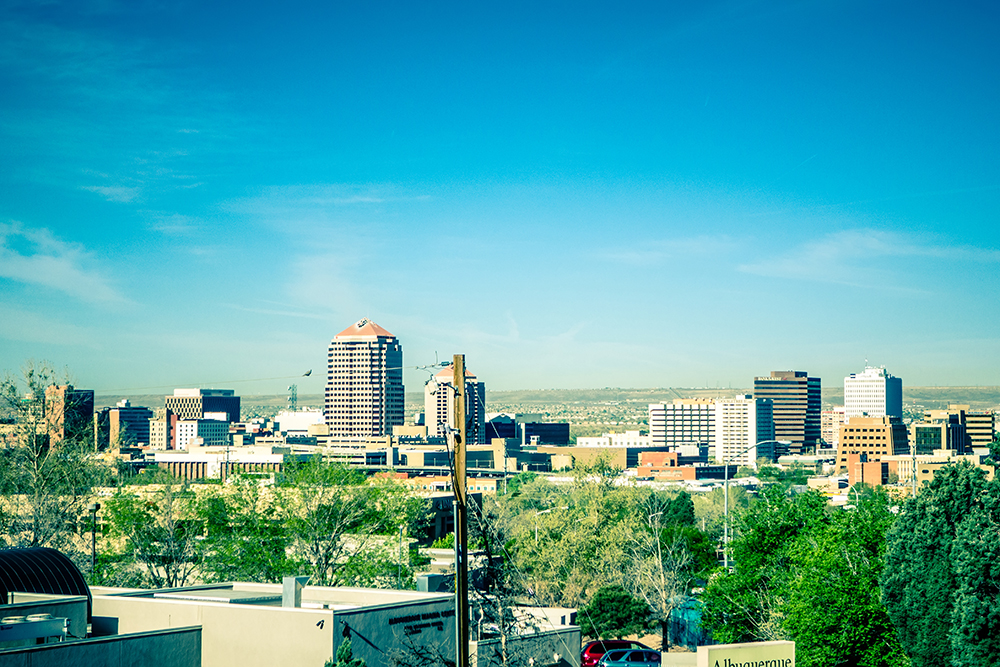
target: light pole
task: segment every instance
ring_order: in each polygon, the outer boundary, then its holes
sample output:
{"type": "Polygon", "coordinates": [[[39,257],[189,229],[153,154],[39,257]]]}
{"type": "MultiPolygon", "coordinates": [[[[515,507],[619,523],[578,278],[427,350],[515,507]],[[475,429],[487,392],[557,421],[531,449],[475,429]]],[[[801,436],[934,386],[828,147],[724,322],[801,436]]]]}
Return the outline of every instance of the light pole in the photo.
{"type": "MultiPolygon", "coordinates": [[[[728,552],[729,534],[729,495],[728,491],[729,487],[728,465],[724,455],[719,457],[723,464],[724,470],[724,536],[723,545],[724,567],[728,572],[729,566],[728,552]]],[[[761,445],[772,443],[786,445],[791,444],[791,441],[785,440],[766,440],[757,442],[734,455],[733,458],[741,456],[752,449],[754,449],[761,445]]]]}
{"type": "Polygon", "coordinates": [[[94,502],[87,507],[92,516],[92,548],[91,571],[92,578],[96,570],[96,519],[97,513],[101,507],[100,503],[94,502]]]}

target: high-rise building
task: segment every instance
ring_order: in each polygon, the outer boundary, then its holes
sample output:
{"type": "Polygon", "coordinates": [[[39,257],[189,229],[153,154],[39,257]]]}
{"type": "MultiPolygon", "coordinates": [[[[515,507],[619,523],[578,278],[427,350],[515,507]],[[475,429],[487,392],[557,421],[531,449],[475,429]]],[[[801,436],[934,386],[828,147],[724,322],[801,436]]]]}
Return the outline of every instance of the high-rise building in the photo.
{"type": "Polygon", "coordinates": [[[889,417],[902,418],[902,380],[888,373],[884,367],[866,367],[864,372],[844,377],[844,395],[845,417],[889,417]]]}
{"type": "Polygon", "coordinates": [[[972,447],[987,447],[992,443],[995,436],[995,414],[991,411],[966,411],[965,416],[965,422],[970,443],[972,447]]]}
{"type": "Polygon", "coordinates": [[[153,411],[145,407],[132,406],[127,398],[117,403],[115,407],[109,410],[109,440],[114,446],[125,447],[148,446],[150,442],[150,421],[154,416],[153,411]]]}
{"type": "Polygon", "coordinates": [[[835,406],[830,410],[824,410],[821,414],[821,435],[825,449],[836,449],[839,443],[840,429],[845,419],[845,410],[844,406],[835,406]]]}
{"type": "MultiPolygon", "coordinates": [[[[772,371],[770,376],[754,378],[754,397],[771,399],[773,407],[775,439],[789,441],[786,453],[799,454],[806,450],[813,450],[821,438],[821,379],[810,377],[803,371],[772,371]]],[[[777,453],[783,453],[784,446],[777,448],[777,453]]]]}
{"type": "Polygon", "coordinates": [[[175,389],[173,396],[165,396],[165,407],[182,420],[214,419],[229,422],[240,422],[240,397],[234,395],[234,390],[218,389],[195,389],[175,389]]]}
{"type": "Polygon", "coordinates": [[[773,406],[771,400],[745,395],[733,398],[718,399],[714,405],[714,435],[715,457],[728,464],[737,464],[750,466],[756,468],[758,458],[775,459],[775,430],[773,418],[773,406]]]}
{"type": "Polygon", "coordinates": [[[675,448],[682,445],[710,444],[713,440],[715,399],[692,399],[674,399],[672,403],[650,404],[648,408],[650,436],[652,446],[657,447],[667,446],[675,448]]]}
{"type": "Polygon", "coordinates": [[[362,319],[334,337],[328,350],[328,372],[324,406],[324,418],[332,437],[358,438],[391,435],[392,426],[404,424],[404,390],[402,378],[402,346],[394,335],[368,319],[362,319]]]}
{"type": "MultiPolygon", "coordinates": [[[[437,373],[434,377],[435,382],[429,382],[425,387],[425,421],[430,437],[442,437],[446,435],[446,427],[454,427],[455,404],[454,379],[454,368],[449,365],[437,373]]],[[[485,405],[485,385],[466,368],[465,373],[466,436],[468,444],[486,444],[485,405]]]]}
{"type": "Polygon", "coordinates": [[[68,438],[93,443],[94,390],[76,390],[72,385],[49,385],[45,391],[45,410],[47,431],[52,444],[68,438]]]}
{"type": "Polygon", "coordinates": [[[195,442],[200,442],[201,446],[208,447],[218,447],[227,446],[229,439],[229,425],[227,421],[212,419],[195,419],[193,420],[178,420],[175,425],[176,431],[176,448],[181,451],[190,449],[195,442]]]}

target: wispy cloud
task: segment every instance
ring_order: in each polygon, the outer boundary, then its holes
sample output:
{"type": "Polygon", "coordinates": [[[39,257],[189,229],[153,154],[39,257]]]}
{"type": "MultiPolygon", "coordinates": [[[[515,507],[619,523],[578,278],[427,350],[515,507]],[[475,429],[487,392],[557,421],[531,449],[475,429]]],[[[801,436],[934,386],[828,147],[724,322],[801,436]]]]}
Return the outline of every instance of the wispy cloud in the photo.
{"type": "Polygon", "coordinates": [[[941,239],[870,229],[851,229],[832,233],[805,243],[779,256],[737,266],[741,272],[777,278],[825,282],[864,288],[900,291],[921,291],[913,286],[901,284],[897,261],[911,259],[919,259],[989,263],[1000,263],[1000,250],[966,245],[952,245],[941,239]]]}
{"type": "Polygon", "coordinates": [[[134,200],[140,195],[140,187],[110,186],[81,186],[81,189],[99,194],[109,201],[128,203],[134,200]]]}
{"type": "Polygon", "coordinates": [[[409,192],[404,188],[393,184],[379,183],[369,184],[317,184],[278,186],[266,187],[254,196],[229,202],[227,208],[239,211],[250,211],[262,215],[278,213],[310,212],[317,213],[325,210],[346,207],[427,201],[431,199],[430,194],[409,192]]]}
{"type": "Polygon", "coordinates": [[[47,287],[88,302],[122,303],[126,301],[98,271],[87,267],[94,263],[89,254],[80,246],[59,240],[49,230],[25,228],[20,222],[0,223],[0,277],[26,284],[47,287]]]}

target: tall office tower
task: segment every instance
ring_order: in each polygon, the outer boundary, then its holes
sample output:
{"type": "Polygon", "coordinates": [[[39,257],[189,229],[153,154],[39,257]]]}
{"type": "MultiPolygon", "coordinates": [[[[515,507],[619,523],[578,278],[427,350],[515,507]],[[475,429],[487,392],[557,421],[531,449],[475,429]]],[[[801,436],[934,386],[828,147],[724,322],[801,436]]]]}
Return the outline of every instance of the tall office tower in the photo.
{"type": "Polygon", "coordinates": [[[77,390],[71,385],[49,385],[45,391],[45,404],[46,426],[51,443],[55,443],[70,438],[94,444],[94,390],[77,390]]]}
{"type": "Polygon", "coordinates": [[[324,420],[330,428],[330,436],[356,438],[391,435],[392,426],[404,424],[404,390],[402,378],[402,346],[394,335],[368,319],[362,319],[335,336],[330,345],[328,355],[328,373],[324,406],[324,420]]]}
{"type": "Polygon", "coordinates": [[[712,442],[714,430],[714,419],[715,399],[674,399],[672,403],[649,404],[648,411],[651,446],[658,447],[668,446],[675,448],[680,445],[701,444],[708,444],[712,442]]]}
{"type": "Polygon", "coordinates": [[[995,434],[995,414],[991,411],[966,411],[965,416],[965,423],[970,443],[972,447],[988,447],[993,441],[995,434]]]}
{"type": "Polygon", "coordinates": [[[150,442],[150,421],[154,416],[153,411],[147,408],[138,406],[132,406],[127,398],[117,403],[115,408],[109,409],[109,440],[111,444],[120,447],[148,446],[150,442]]]}
{"type": "MultiPolygon", "coordinates": [[[[444,437],[447,432],[445,427],[453,427],[455,410],[454,371],[453,366],[448,366],[433,376],[436,382],[425,384],[425,420],[429,436],[444,437]]],[[[485,385],[466,369],[465,373],[467,441],[470,444],[487,444],[485,418],[485,385]]]]}
{"type": "Polygon", "coordinates": [[[902,418],[902,380],[888,373],[884,367],[866,367],[863,373],[850,375],[844,379],[844,391],[845,417],[891,417],[902,418]]]}
{"type": "Polygon", "coordinates": [[[845,410],[844,406],[835,406],[830,410],[824,410],[821,414],[821,435],[825,448],[830,449],[836,449],[839,443],[840,427],[843,423],[845,419],[845,410]]]}
{"type": "Polygon", "coordinates": [[[745,465],[756,468],[758,459],[765,458],[773,461],[775,457],[775,442],[775,431],[772,400],[743,395],[715,401],[714,420],[714,437],[715,457],[725,463],[745,465]]]}
{"type": "MultiPolygon", "coordinates": [[[[791,441],[787,448],[787,453],[800,455],[806,449],[813,449],[821,438],[821,378],[808,377],[807,372],[801,371],[774,371],[767,377],[755,377],[754,382],[754,397],[771,399],[773,404],[775,439],[791,441]]],[[[777,453],[784,453],[785,446],[778,446],[777,453]]]]}
{"type": "Polygon", "coordinates": [[[181,419],[188,420],[194,420],[207,418],[230,422],[240,422],[240,397],[234,395],[234,390],[212,389],[196,389],[175,389],[173,396],[165,396],[165,407],[181,419]]]}

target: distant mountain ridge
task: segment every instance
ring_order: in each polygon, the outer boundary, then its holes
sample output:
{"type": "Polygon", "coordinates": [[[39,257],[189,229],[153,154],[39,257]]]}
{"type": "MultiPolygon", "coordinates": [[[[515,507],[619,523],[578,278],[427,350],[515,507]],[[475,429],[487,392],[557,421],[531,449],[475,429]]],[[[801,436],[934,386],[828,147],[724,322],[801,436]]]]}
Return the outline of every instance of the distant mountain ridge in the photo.
{"type": "MultiPolygon", "coordinates": [[[[752,388],[679,388],[611,388],[589,389],[511,390],[487,390],[487,405],[527,405],[626,403],[644,404],[671,401],[676,398],[702,398],[729,397],[739,394],[752,393],[752,388]]],[[[923,406],[928,409],[946,408],[950,404],[966,404],[973,410],[1000,409],[1000,386],[933,387],[903,386],[903,403],[923,406]]],[[[164,407],[164,394],[146,394],[142,395],[95,395],[95,407],[111,407],[124,398],[128,398],[133,406],[164,407]]],[[[270,395],[241,395],[242,404],[283,408],[287,403],[287,396],[283,394],[270,395]]],[[[843,387],[823,387],[824,409],[843,404],[843,387]]],[[[300,407],[322,407],[323,394],[300,394],[297,401],[300,407]]],[[[406,392],[406,404],[423,404],[423,392],[406,392]]]]}

